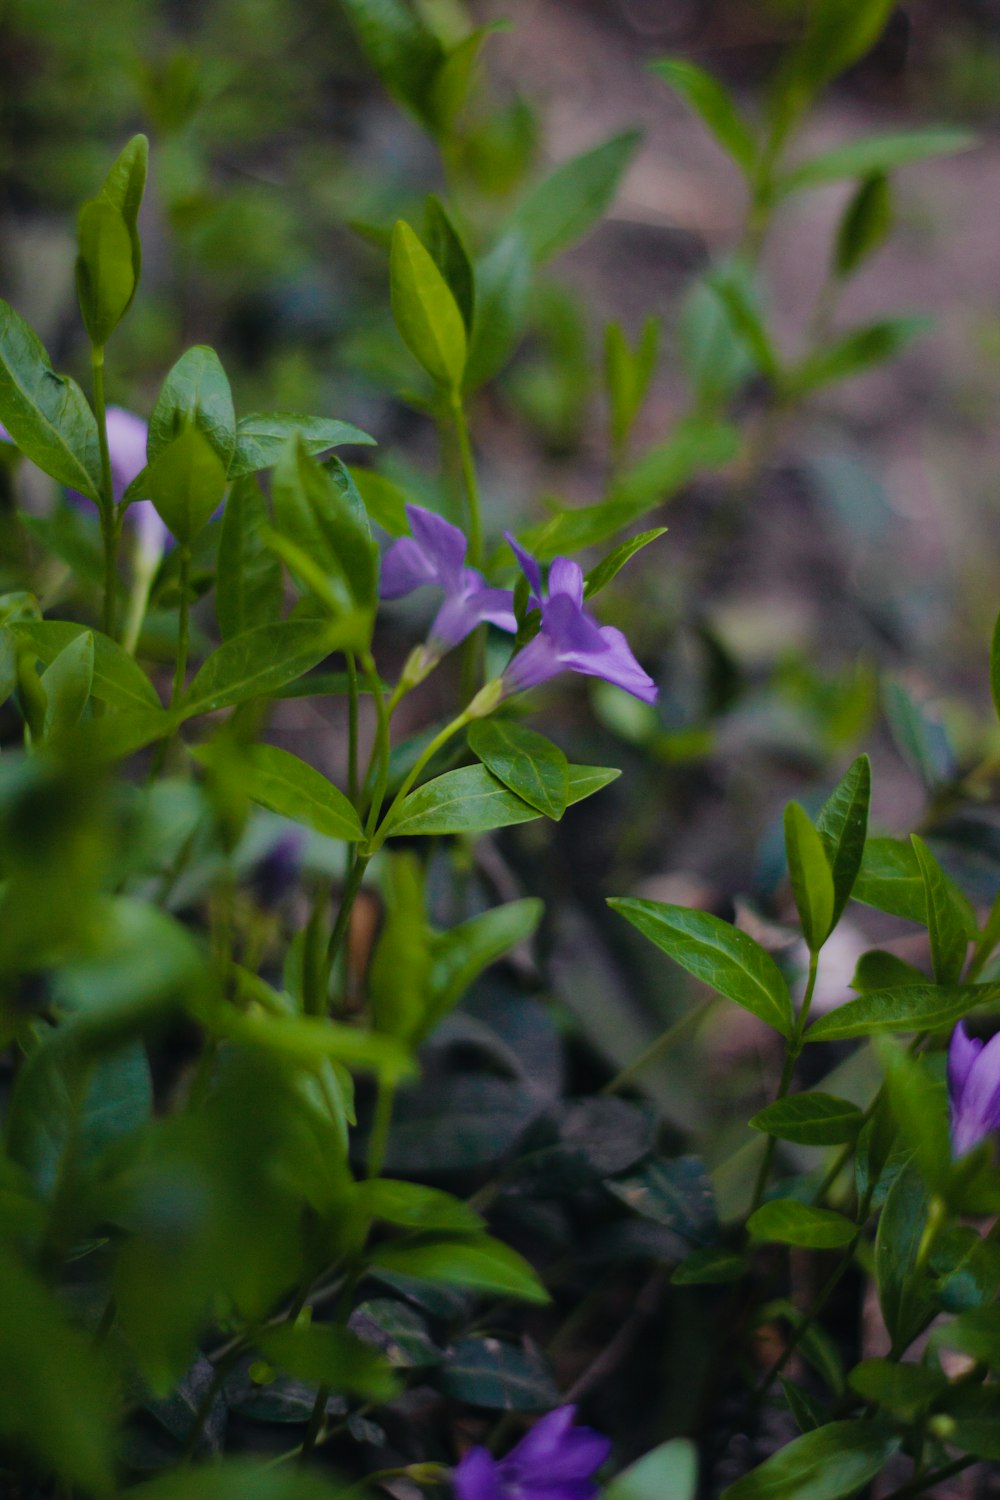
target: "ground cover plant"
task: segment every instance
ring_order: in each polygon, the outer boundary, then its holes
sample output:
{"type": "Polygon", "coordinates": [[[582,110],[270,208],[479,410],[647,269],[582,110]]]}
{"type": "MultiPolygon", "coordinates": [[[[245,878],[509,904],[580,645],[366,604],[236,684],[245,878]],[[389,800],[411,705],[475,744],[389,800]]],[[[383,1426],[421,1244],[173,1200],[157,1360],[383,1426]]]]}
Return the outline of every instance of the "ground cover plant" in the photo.
{"type": "MultiPolygon", "coordinates": [[[[129,389],[157,392],[140,412],[115,382],[140,354],[149,139],[137,133],[93,175],[77,220],[75,287],[86,356],[66,375],[15,305],[0,302],[4,557],[0,625],[0,1021],[4,1051],[0,1172],[0,1483],[10,1496],[275,1500],[420,1491],[471,1500],[770,1500],[943,1493],[951,1482],[987,1487],[1000,1453],[1000,1176],[993,1151],[1000,1120],[1000,904],[994,807],[997,729],[966,722],[960,751],[906,679],[885,674],[883,715],[925,802],[911,837],[885,834],[870,814],[877,669],[785,660],[763,685],[747,682],[707,606],[786,435],[825,391],[892,360],[926,330],[910,313],[852,325],[840,301],[892,232],[895,170],[971,148],[966,131],[928,124],[814,152],[802,143],[815,102],[883,39],[893,8],[882,0],[789,7],[758,111],[686,57],[658,58],[653,73],[694,112],[746,179],[741,241],[686,288],[675,349],[686,396],[668,433],[644,426],[665,337],[658,318],[600,331],[606,432],[589,501],[495,507],[480,474],[481,430],[504,402],[547,452],[571,446],[589,408],[587,313],[545,267],[607,212],[640,140],[628,131],[539,173],[529,105],[497,101],[480,66],[498,26],[447,6],[344,0],[339,15],[371,72],[441,162],[439,193],[376,191],[350,224],[377,292],[351,353],[401,451],[343,416],[241,405],[217,351],[194,341],[129,389]],[[668,796],[698,804],[718,736],[745,754],[747,700],[765,717],[801,711],[788,739],[807,767],[735,901],[719,909],[643,878],[668,796]],[[770,319],[765,254],[774,223],[800,196],[833,181],[848,184],[810,324],[791,338],[770,319]],[[663,505],[702,486],[704,543],[672,560],[663,505]],[[874,915],[848,971],[841,946],[859,908],[874,915]],[[712,1055],[700,1041],[743,1028],[752,1045],[712,1055]]],[[[166,137],[198,103],[197,62],[179,56],[142,85],[166,137]]],[[[175,253],[196,219],[174,157],[160,193],[175,253]]],[[[972,667],[1000,715],[1000,629],[972,667]]],[[[762,819],[731,798],[728,821],[762,819]]]]}

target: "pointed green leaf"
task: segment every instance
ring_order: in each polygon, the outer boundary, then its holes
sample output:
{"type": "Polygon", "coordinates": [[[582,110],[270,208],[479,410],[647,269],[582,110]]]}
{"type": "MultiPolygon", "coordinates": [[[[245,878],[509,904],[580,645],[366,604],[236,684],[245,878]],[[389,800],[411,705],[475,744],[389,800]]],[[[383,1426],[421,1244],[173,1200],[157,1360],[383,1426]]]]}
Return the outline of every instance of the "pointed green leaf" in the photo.
{"type": "Polygon", "coordinates": [[[54,373],[46,349],[28,324],[6,303],[0,300],[0,421],[22,453],[51,477],[98,503],[102,486],[98,431],[95,417],[81,389],[71,378],[54,373]]]}
{"type": "Polygon", "coordinates": [[[881,321],[855,329],[834,343],[809,356],[786,376],[788,389],[799,397],[807,395],[822,387],[853,376],[896,357],[913,339],[927,332],[930,325],[925,317],[900,317],[881,321]]]}
{"type": "Polygon", "coordinates": [[[423,1039],[462,998],[470,986],[483,970],[533,934],[543,914],[543,903],[538,899],[526,898],[492,908],[432,938],[431,961],[427,982],[427,1004],[418,1041],[423,1039]]]}
{"type": "Polygon", "coordinates": [[[777,191],[782,195],[846,179],[864,178],[874,173],[883,173],[910,163],[969,150],[977,144],[977,137],[968,131],[947,127],[932,127],[926,129],[869,136],[830,150],[799,164],[777,180],[777,191]]]}
{"type": "MultiPolygon", "coordinates": [[[[318,771],[291,753],[272,745],[254,744],[245,748],[239,758],[239,783],[242,791],[260,805],[326,836],[347,841],[357,841],[363,838],[363,830],[355,808],[339,789],[318,771]]],[[[193,751],[199,761],[210,763],[212,758],[210,746],[193,751]]]]}
{"type": "Polygon", "coordinates": [[[886,1032],[936,1031],[949,1027],[981,1004],[994,1004],[1000,997],[1000,983],[964,985],[937,985],[912,983],[888,990],[872,991],[842,1005],[817,1020],[806,1030],[805,1041],[812,1042],[840,1040],[886,1032]]]}
{"type": "Polygon", "coordinates": [[[787,1096],[775,1102],[753,1116],[749,1122],[751,1127],[781,1139],[804,1145],[820,1146],[844,1144],[855,1139],[864,1121],[862,1111],[847,1101],[822,1092],[811,1092],[787,1096]]]}
{"type": "Polygon", "coordinates": [[[234,457],[236,442],[236,423],[230,384],[216,352],[207,346],[197,345],[185,351],[166,376],[150,418],[148,442],[148,457],[151,464],[190,424],[196,426],[215,451],[226,474],[234,457]]]}
{"type": "Polygon", "coordinates": [[[277,621],[245,632],[226,641],[204,661],[190,685],[180,706],[185,719],[258,697],[267,696],[302,675],[355,637],[356,619],[349,617],[334,624],[325,621],[307,620],[277,621]]]}
{"type": "Polygon", "coordinates": [[[288,439],[273,472],[271,492],[276,530],[304,554],[312,568],[318,568],[327,580],[324,596],[338,601],[342,610],[373,607],[376,598],[378,557],[362,499],[343,465],[336,459],[324,467],[308,454],[302,436],[296,433],[288,439]]]}
{"type": "Polygon", "coordinates": [[[384,1357],[350,1331],[339,1325],[315,1323],[289,1324],[264,1330],[255,1340],[261,1352],[268,1361],[302,1381],[355,1395],[371,1401],[382,1402],[390,1399],[398,1391],[398,1380],[384,1357]]]}
{"type": "Polygon", "coordinates": [[[223,501],[226,487],[226,472],[224,464],[209,441],[196,426],[190,425],[153,458],[144,472],[144,490],[172,535],[184,546],[189,546],[203,529],[223,501]]]}
{"type": "Polygon", "coordinates": [[[432,194],[426,199],[424,221],[426,247],[446,282],[461,312],[467,335],[471,337],[474,322],[475,292],[473,269],[467,248],[445,207],[436,195],[432,194]]]}
{"type": "Polygon", "coordinates": [[[914,834],[910,839],[916,854],[924,885],[934,978],[941,985],[957,984],[964,967],[971,935],[962,903],[958,901],[938,862],[924,841],[914,834]]]}
{"type": "Polygon", "coordinates": [[[900,1445],[901,1439],[875,1422],[856,1420],[834,1422],[801,1435],[722,1491],[721,1500],[846,1500],[860,1491],[881,1472],[900,1445]]]}
{"type": "Polygon", "coordinates": [[[401,220],[394,226],[390,255],[390,291],[393,317],[401,337],[419,364],[439,384],[454,392],[460,388],[466,364],[467,340],[462,314],[451,290],[432,257],[408,224],[401,220]]]}
{"type": "Polygon", "coordinates": [[[108,199],[98,198],[85,204],[79,213],[76,277],[79,304],[85,328],[92,344],[97,348],[103,347],[133,300],[136,285],[133,264],[133,243],[125,220],[120,211],[108,199]]]}
{"type": "Polygon", "coordinates": [[[792,802],[785,808],[784,821],[786,852],[792,889],[806,942],[812,953],[819,952],[831,929],[834,906],[834,890],[833,879],[824,844],[805,812],[798,803],[792,802]]]}
{"type": "Polygon", "coordinates": [[[747,1229],[757,1239],[815,1249],[835,1249],[849,1244],[858,1232],[854,1223],[840,1213],[803,1204],[794,1199],[776,1199],[765,1203],[752,1214],[747,1222],[747,1229]]]}
{"type": "Polygon", "coordinates": [[[293,413],[276,412],[272,413],[254,413],[240,419],[236,428],[235,450],[229,468],[230,480],[273,467],[281,455],[290,436],[299,434],[306,452],[313,457],[343,445],[373,445],[376,440],[365,432],[349,423],[337,420],[293,413]]]}
{"type": "Polygon", "coordinates": [[[379,1245],[368,1255],[368,1263],[373,1268],[398,1272],[425,1280],[472,1288],[478,1291],[512,1297],[535,1303],[545,1303],[551,1299],[533,1270],[521,1256],[498,1240],[484,1236],[476,1239],[424,1239],[409,1242],[398,1240],[379,1245]]]}
{"type": "Polygon", "coordinates": [[[94,677],[95,652],[93,632],[85,630],[65,646],[43,673],[42,681],[47,700],[44,727],[46,740],[74,729],[80,721],[90,696],[94,677]]]}
{"type": "Polygon", "coordinates": [[[468,730],[468,743],[474,754],[504,785],[545,816],[557,820],[561,818],[567,806],[568,788],[568,763],[563,752],[543,736],[514,720],[490,718],[475,722],[468,730]]]}
{"type": "Polygon", "coordinates": [[[820,811],[815,825],[825,848],[833,877],[834,901],[831,925],[836,925],[854,888],[863,858],[867,830],[871,779],[870,764],[867,756],[863,755],[855,760],[820,811]]]}
{"type": "Polygon", "coordinates": [[[883,173],[875,173],[863,180],[845,209],[838,228],[833,261],[836,275],[842,279],[848,278],[884,242],[891,230],[893,222],[892,200],[887,178],[883,173]]]}
{"type": "Polygon", "coordinates": [[[92,634],[94,650],[92,690],[94,696],[114,707],[125,710],[162,708],[155,688],[140,666],[113,640],[97,631],[89,632],[83,626],[69,622],[52,620],[38,621],[23,620],[10,623],[8,627],[18,639],[30,645],[42,661],[49,665],[74,641],[84,634],[92,634]]]}
{"type": "Polygon", "coordinates": [[[728,90],[713,76],[689,61],[675,58],[663,58],[655,61],[650,65],[653,72],[663,79],[699,116],[725,151],[748,176],[753,172],[757,154],[757,143],[752,128],[741,114],[728,90]]]}
{"type": "Polygon", "coordinates": [[[634,898],[611,898],[608,904],[691,974],[751,1012],[788,1038],[794,1030],[794,1014],[788,984],[770,955],[747,934],[711,914],[676,905],[634,898]]]}
{"type": "Polygon", "coordinates": [[[620,181],[640,142],[640,132],[632,130],[619,134],[598,147],[561,164],[526,194],[507,221],[507,229],[517,232],[522,236],[535,263],[542,263],[580,239],[600,220],[612,202],[620,181]]]}
{"type": "MultiPolygon", "coordinates": [[[[536,809],[510,791],[481,764],[445,773],[408,795],[386,831],[390,837],[479,832],[532,820],[540,815],[536,809]]],[[[567,805],[573,804],[602,789],[622,773],[614,769],[569,765],[567,805]]]]}
{"type": "Polygon", "coordinates": [[[590,598],[610,583],[626,563],[640,551],[667,532],[667,527],[658,527],[643,532],[622,542],[585,575],[584,588],[584,598],[590,598]]]}

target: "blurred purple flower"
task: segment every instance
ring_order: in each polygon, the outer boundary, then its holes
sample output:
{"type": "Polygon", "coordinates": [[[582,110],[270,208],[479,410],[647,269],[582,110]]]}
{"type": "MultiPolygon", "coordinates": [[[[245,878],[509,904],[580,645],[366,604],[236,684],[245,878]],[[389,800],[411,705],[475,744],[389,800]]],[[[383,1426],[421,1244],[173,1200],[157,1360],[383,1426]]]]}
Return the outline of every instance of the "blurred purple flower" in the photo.
{"type": "Polygon", "coordinates": [[[393,600],[429,584],[443,589],[445,597],[429,632],[427,647],[432,658],[439,657],[466,638],[481,623],[488,622],[514,634],[517,628],[510,591],[488,587],[479,572],[465,564],[467,541],[462,531],[430,511],[410,503],[405,507],[413,535],[395,540],[383,556],[380,589],[382,599],[393,600]]]}
{"type": "Polygon", "coordinates": [[[636,660],[622,632],[611,626],[600,626],[583,605],[584,582],[581,567],[567,558],[556,558],[551,565],[546,598],[538,562],[507,533],[507,538],[531,587],[528,606],[541,611],[541,623],[538,633],[512,658],[503,675],[505,692],[511,693],[531,688],[567,670],[601,678],[652,704],[658,696],[658,688],[636,660]]]}
{"type": "Polygon", "coordinates": [[[289,828],[277,836],[271,845],[257,861],[250,872],[250,884],[257,901],[263,909],[271,910],[277,907],[295,885],[301,872],[306,838],[304,830],[297,828],[289,828]]]}
{"type": "Polygon", "coordinates": [[[591,1477],[606,1459],[611,1449],[611,1441],[590,1428],[573,1426],[576,1407],[569,1405],[557,1409],[541,1419],[502,1460],[495,1460],[484,1447],[475,1447],[467,1452],[454,1471],[454,1484],[457,1500],[590,1500],[599,1492],[591,1477]]]}
{"type": "Polygon", "coordinates": [[[959,1023],[954,1030],[949,1047],[947,1068],[950,1102],[952,1149],[956,1158],[966,1154],[1000,1127],[1000,1032],[987,1043],[968,1036],[963,1023],[959,1023]]]}

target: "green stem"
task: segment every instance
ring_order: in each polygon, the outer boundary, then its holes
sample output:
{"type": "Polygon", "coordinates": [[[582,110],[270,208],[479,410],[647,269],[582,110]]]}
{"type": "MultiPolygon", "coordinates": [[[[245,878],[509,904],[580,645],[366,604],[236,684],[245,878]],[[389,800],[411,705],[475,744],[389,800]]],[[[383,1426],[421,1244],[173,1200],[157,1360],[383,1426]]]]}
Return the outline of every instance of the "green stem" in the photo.
{"type": "MultiPolygon", "coordinates": [[[[817,978],[819,953],[817,949],[810,952],[808,976],[803,1002],[794,1026],[792,1037],[787,1043],[785,1059],[775,1103],[786,1096],[791,1083],[797,1061],[802,1049],[805,1029],[807,1024],[817,978]]],[[[756,1181],[750,1211],[751,1215],[760,1206],[769,1178],[777,1142],[776,1137],[769,1133],[764,1156],[756,1181]]]]}
{"type": "Polygon", "coordinates": [[[628,1085],[653,1062],[668,1054],[674,1046],[697,1028],[720,1001],[721,996],[713,996],[686,1014],[660,1034],[636,1059],[618,1072],[601,1090],[603,1095],[616,1094],[628,1085]]]}
{"type": "Polygon", "coordinates": [[[102,480],[100,519],[104,548],[104,582],[103,625],[104,633],[113,638],[115,633],[117,610],[117,558],[119,526],[115,502],[107,428],[103,348],[92,347],[91,359],[95,413],[97,422],[102,480]]]}
{"type": "Polygon", "coordinates": [[[151,590],[157,567],[152,567],[144,560],[137,565],[128,602],[122,640],[123,649],[130,655],[135,655],[148,607],[151,590]]]}
{"type": "Polygon", "coordinates": [[[189,642],[189,597],[191,552],[189,546],[183,545],[179,550],[180,570],[180,578],[179,582],[181,595],[179,614],[178,644],[171,702],[171,707],[176,706],[182,695],[185,683],[189,642]]]}
{"type": "Polygon", "coordinates": [[[353,907],[362,884],[364,874],[371,857],[358,852],[346,881],[336,921],[334,925],[320,972],[319,981],[312,1004],[318,1008],[312,1013],[321,1014],[326,1010],[330,980],[345,936],[348,930],[353,907]]]}
{"type": "Polygon", "coordinates": [[[347,651],[345,655],[348,681],[348,794],[352,803],[357,805],[358,797],[358,689],[356,659],[353,652],[347,651]]]}
{"type": "Polygon", "coordinates": [[[468,561],[472,567],[481,567],[483,558],[482,526],[478,486],[466,414],[460,393],[456,390],[451,395],[451,406],[459,452],[461,470],[468,514],[469,535],[468,561]]]}
{"type": "Polygon", "coordinates": [[[304,1463],[308,1461],[314,1452],[324,1422],[327,1403],[331,1393],[331,1387],[322,1385],[318,1387],[315,1400],[301,1449],[300,1461],[304,1463]]]}
{"type": "Polygon", "coordinates": [[[362,659],[362,667],[373,698],[377,719],[375,744],[373,750],[372,762],[376,769],[376,776],[366,824],[366,836],[370,842],[378,822],[388,785],[390,746],[390,712],[385,701],[373,658],[366,652],[362,659]]]}
{"type": "Polygon", "coordinates": [[[371,1179],[377,1178],[381,1173],[385,1158],[391,1124],[397,1085],[380,1078],[378,1085],[375,1113],[369,1143],[366,1166],[366,1176],[371,1179]]]}
{"type": "Polygon", "coordinates": [[[380,848],[385,839],[391,832],[391,824],[396,813],[424,769],[438,751],[470,722],[468,711],[464,710],[447,725],[430,741],[404,779],[377,831],[369,839],[369,850],[372,855],[380,848]]]}

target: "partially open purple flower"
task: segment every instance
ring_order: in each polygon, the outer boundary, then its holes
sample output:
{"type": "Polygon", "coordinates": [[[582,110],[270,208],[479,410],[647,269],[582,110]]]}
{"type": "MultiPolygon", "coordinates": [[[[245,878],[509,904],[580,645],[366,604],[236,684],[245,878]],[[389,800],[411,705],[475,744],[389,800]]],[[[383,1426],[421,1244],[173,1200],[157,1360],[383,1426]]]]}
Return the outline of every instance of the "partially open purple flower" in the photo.
{"type": "Polygon", "coordinates": [[[655,702],[659,690],[634,657],[622,632],[611,626],[600,626],[583,605],[584,582],[581,567],[567,558],[556,558],[551,565],[546,598],[538,563],[507,532],[507,538],[531,587],[528,605],[541,611],[540,631],[512,658],[502,677],[507,694],[533,687],[567,670],[604,679],[648,703],[655,702]]]}
{"type": "Polygon", "coordinates": [[[557,1409],[541,1419],[502,1460],[495,1460],[484,1447],[475,1447],[467,1452],[453,1473],[457,1500],[591,1500],[598,1492],[592,1476],[605,1461],[611,1449],[611,1441],[590,1428],[574,1425],[575,1406],[569,1405],[557,1409]]]}
{"type": "Polygon", "coordinates": [[[488,587],[479,572],[465,564],[467,542],[463,533],[438,515],[410,503],[405,507],[413,536],[399,538],[387,549],[382,562],[380,592],[382,599],[394,600],[428,584],[444,590],[444,600],[432,625],[426,648],[430,660],[435,660],[467,637],[478,624],[488,622],[514,634],[517,628],[510,591],[488,587]]]}
{"type": "Polygon", "coordinates": [[[950,1102],[952,1149],[956,1158],[965,1154],[1000,1127],[1000,1032],[987,1043],[967,1035],[964,1024],[960,1022],[954,1029],[949,1047],[947,1071],[950,1102]]]}

